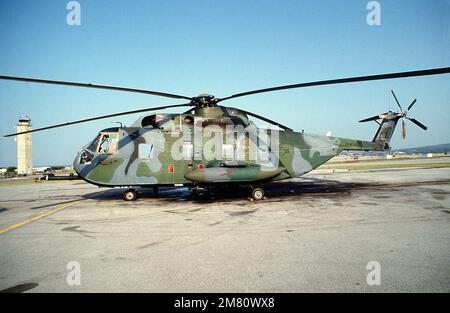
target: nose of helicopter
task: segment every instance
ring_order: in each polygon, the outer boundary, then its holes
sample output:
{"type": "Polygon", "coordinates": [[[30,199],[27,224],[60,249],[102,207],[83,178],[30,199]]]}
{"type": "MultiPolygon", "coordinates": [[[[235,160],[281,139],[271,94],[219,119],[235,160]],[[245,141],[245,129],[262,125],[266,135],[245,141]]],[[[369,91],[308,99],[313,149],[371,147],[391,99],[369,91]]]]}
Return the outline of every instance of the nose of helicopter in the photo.
{"type": "Polygon", "coordinates": [[[88,151],[84,149],[77,153],[77,154],[74,159],[73,164],[73,168],[78,175],[82,177],[84,172],[87,170],[87,166],[92,163],[91,162],[93,158],[93,157],[92,153],[88,152],[88,151]]]}
{"type": "Polygon", "coordinates": [[[75,157],[73,163],[73,168],[78,175],[80,175],[80,173],[83,167],[80,161],[80,157],[82,152],[78,152],[75,157]]]}

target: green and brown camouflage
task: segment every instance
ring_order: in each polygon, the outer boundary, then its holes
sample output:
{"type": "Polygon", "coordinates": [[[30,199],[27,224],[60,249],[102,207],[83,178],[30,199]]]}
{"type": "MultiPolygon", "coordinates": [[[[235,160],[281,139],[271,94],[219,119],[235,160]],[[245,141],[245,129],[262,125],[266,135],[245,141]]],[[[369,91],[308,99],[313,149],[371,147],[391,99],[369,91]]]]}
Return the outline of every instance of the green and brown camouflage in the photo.
{"type": "Polygon", "coordinates": [[[74,167],[80,177],[95,185],[115,187],[134,186],[188,186],[221,183],[229,183],[248,184],[300,177],[326,162],[344,150],[382,151],[390,148],[389,143],[399,118],[393,115],[383,119],[373,140],[366,141],[327,136],[323,136],[285,130],[258,128],[241,110],[222,106],[196,108],[194,114],[157,114],[141,117],[130,127],[118,127],[105,129],[77,155],[74,161],[74,167]]]}

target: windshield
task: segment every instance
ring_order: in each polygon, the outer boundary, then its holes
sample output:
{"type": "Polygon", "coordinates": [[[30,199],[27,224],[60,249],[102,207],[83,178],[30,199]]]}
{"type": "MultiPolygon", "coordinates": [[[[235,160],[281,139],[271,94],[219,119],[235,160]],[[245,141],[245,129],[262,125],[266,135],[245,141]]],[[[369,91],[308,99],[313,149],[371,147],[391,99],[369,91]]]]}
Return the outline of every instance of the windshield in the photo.
{"type": "Polygon", "coordinates": [[[96,152],[96,150],[101,134],[98,134],[94,140],[86,146],[85,145],[85,149],[90,150],[92,152],[96,152]]]}

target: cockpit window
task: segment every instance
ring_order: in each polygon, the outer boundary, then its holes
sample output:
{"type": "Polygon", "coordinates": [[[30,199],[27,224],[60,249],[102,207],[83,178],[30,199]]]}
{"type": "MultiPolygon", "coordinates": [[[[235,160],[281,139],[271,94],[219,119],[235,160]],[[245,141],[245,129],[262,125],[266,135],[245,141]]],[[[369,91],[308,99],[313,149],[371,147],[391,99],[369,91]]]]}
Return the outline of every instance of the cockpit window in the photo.
{"type": "Polygon", "coordinates": [[[100,139],[98,143],[97,151],[97,153],[106,154],[113,154],[117,152],[118,134],[119,133],[104,133],[99,137],[100,139]]]}

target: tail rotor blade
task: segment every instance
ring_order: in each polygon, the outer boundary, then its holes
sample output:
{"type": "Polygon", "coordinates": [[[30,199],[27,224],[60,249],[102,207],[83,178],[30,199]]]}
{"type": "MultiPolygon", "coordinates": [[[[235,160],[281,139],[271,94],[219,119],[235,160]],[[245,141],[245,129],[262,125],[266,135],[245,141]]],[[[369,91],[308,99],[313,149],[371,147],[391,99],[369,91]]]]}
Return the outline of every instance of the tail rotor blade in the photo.
{"type": "Polygon", "coordinates": [[[427,130],[427,127],[415,119],[413,118],[409,118],[407,119],[414,123],[418,126],[424,130],[427,130]]]}
{"type": "Polygon", "coordinates": [[[372,121],[380,119],[381,118],[377,115],[378,116],[375,116],[358,121],[360,122],[365,122],[372,121]]]}
{"type": "Polygon", "coordinates": [[[395,94],[393,90],[391,90],[391,94],[392,93],[394,97],[396,102],[403,113],[403,110],[395,94]]]}
{"type": "Polygon", "coordinates": [[[402,141],[405,142],[406,140],[406,130],[405,119],[402,119],[402,141]]]}
{"type": "Polygon", "coordinates": [[[408,106],[407,111],[408,111],[413,107],[417,100],[418,99],[414,99],[412,103],[408,106]]]}
{"type": "Polygon", "coordinates": [[[359,121],[360,122],[364,122],[373,121],[375,120],[387,118],[387,114],[389,113],[384,113],[379,115],[378,115],[364,119],[359,121]]]}

